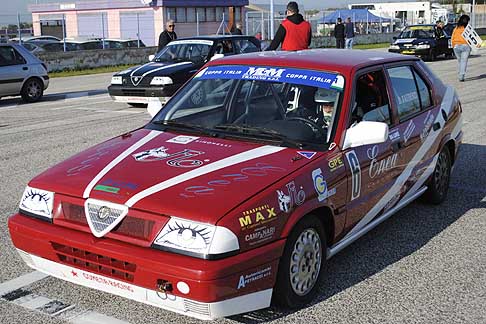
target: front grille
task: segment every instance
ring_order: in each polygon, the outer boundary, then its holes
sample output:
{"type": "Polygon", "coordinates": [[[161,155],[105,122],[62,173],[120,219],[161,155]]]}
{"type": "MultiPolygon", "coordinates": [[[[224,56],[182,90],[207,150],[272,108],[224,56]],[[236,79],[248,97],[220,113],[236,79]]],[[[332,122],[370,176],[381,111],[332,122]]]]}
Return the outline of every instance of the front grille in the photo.
{"type": "Polygon", "coordinates": [[[124,96],[145,96],[145,90],[135,89],[122,89],[122,92],[124,96]]]}
{"type": "Polygon", "coordinates": [[[128,211],[128,207],[124,205],[115,204],[97,200],[93,199],[88,199],[85,203],[85,211],[87,214],[88,223],[94,235],[98,237],[104,236],[104,235],[121,221],[126,215],[128,211]]]}
{"type": "MultiPolygon", "coordinates": [[[[148,241],[150,241],[152,237],[152,232],[155,225],[155,221],[136,217],[126,216],[110,233],[118,234],[148,241]]],[[[81,225],[88,225],[85,214],[84,206],[77,205],[63,201],[62,204],[64,219],[70,222],[81,225]]]]}
{"type": "Polygon", "coordinates": [[[195,301],[184,299],[184,305],[185,311],[191,312],[207,316],[210,316],[210,313],[209,304],[204,303],[200,303],[195,301]]]}
{"type": "Polygon", "coordinates": [[[110,277],[126,281],[133,282],[136,268],[135,264],[94,253],[71,247],[53,242],[51,242],[51,245],[56,252],[56,254],[60,262],[71,266],[110,277]]]}

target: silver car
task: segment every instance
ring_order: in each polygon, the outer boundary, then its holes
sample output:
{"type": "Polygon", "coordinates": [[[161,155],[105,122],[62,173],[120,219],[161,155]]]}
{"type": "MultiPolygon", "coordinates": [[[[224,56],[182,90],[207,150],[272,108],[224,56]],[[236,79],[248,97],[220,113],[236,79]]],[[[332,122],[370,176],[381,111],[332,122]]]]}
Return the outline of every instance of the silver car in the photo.
{"type": "Polygon", "coordinates": [[[42,98],[44,90],[48,88],[49,79],[46,65],[22,46],[15,44],[0,44],[0,97],[21,95],[25,102],[36,102],[42,98]]]}

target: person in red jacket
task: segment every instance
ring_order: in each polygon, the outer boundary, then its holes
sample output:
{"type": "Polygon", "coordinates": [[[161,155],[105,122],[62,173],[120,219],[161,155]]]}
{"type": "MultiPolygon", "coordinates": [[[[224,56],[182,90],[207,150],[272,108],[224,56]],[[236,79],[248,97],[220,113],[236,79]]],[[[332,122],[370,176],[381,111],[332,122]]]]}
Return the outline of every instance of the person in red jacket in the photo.
{"type": "Polygon", "coordinates": [[[287,16],[280,25],[276,33],[274,38],[269,46],[266,50],[276,50],[280,44],[282,44],[281,49],[285,51],[291,51],[308,49],[310,45],[312,33],[310,23],[304,20],[303,16],[299,13],[298,4],[292,0],[287,6],[287,16]]]}

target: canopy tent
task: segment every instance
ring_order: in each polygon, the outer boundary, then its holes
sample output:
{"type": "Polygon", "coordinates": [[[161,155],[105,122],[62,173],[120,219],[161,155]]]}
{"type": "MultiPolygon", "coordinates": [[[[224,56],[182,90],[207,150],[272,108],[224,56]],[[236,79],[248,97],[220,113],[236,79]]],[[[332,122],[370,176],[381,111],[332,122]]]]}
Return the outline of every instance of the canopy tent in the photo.
{"type": "Polygon", "coordinates": [[[390,18],[386,18],[377,16],[372,13],[366,9],[338,9],[332,13],[320,19],[318,23],[323,24],[335,24],[338,18],[342,18],[344,23],[347,17],[351,17],[352,22],[362,22],[377,23],[390,22],[391,20],[390,18]]]}

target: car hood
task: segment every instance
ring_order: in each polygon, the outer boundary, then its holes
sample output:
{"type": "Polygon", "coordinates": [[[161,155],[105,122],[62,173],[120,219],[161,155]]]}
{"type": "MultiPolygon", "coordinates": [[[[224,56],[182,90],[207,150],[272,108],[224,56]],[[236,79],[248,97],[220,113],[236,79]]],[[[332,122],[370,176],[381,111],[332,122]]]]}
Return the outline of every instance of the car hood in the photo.
{"type": "Polygon", "coordinates": [[[416,45],[424,43],[431,43],[435,40],[432,38],[404,38],[402,39],[398,39],[392,44],[396,45],[400,45],[409,44],[416,45]]]}
{"type": "Polygon", "coordinates": [[[154,62],[150,62],[145,64],[128,70],[122,71],[116,74],[117,75],[122,76],[139,77],[158,75],[158,76],[169,75],[179,71],[194,67],[196,65],[190,61],[185,61],[183,62],[174,63],[154,62]]]}
{"type": "Polygon", "coordinates": [[[313,152],[300,152],[294,149],[218,138],[182,135],[166,132],[144,129],[138,130],[115,138],[84,151],[42,173],[30,182],[30,186],[75,197],[92,198],[125,205],[129,207],[159,214],[175,216],[207,223],[215,223],[229,211],[278,180],[290,174],[310,161],[309,156],[320,155],[313,152]]]}

